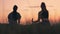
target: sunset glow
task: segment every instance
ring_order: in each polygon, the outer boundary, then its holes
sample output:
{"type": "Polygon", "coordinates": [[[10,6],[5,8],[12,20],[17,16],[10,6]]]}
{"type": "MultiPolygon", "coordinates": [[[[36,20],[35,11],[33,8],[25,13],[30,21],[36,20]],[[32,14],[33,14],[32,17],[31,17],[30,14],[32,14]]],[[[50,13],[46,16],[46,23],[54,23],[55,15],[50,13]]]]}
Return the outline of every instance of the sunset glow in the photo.
{"type": "Polygon", "coordinates": [[[18,10],[17,10],[21,15],[22,16],[21,20],[21,24],[26,24],[26,21],[30,21],[31,23],[32,17],[34,21],[37,20],[39,10],[40,11],[41,11],[40,4],[41,6],[41,2],[45,2],[47,10],[49,11],[49,18],[50,22],[53,21],[53,22],[58,21],[60,20],[60,0],[56,1],[58,0],[0,0],[0,23],[8,23],[8,17],[7,17],[9,13],[13,11],[13,9],[12,9],[14,5],[17,5],[18,6],[18,10]]]}

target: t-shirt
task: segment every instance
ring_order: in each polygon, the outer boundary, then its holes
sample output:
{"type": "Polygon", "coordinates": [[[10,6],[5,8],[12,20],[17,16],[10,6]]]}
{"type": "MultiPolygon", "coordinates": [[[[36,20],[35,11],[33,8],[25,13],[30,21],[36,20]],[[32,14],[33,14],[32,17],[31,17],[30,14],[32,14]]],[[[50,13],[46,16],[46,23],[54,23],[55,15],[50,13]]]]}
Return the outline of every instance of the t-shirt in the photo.
{"type": "Polygon", "coordinates": [[[42,11],[38,13],[38,17],[41,18],[47,18],[48,20],[48,11],[47,10],[43,11],[42,9],[42,11]]]}
{"type": "Polygon", "coordinates": [[[17,12],[13,13],[15,12],[13,12],[9,14],[8,17],[9,23],[17,23],[17,20],[20,19],[21,19],[21,15],[17,12]]]}

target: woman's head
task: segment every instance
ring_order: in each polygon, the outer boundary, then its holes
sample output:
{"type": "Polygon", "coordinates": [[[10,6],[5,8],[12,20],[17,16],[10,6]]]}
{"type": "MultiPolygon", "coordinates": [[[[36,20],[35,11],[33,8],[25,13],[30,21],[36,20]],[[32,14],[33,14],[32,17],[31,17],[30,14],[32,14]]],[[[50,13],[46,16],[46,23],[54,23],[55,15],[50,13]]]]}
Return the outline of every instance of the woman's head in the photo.
{"type": "Polygon", "coordinates": [[[41,8],[44,9],[46,9],[46,6],[44,2],[41,3],[41,8]]]}

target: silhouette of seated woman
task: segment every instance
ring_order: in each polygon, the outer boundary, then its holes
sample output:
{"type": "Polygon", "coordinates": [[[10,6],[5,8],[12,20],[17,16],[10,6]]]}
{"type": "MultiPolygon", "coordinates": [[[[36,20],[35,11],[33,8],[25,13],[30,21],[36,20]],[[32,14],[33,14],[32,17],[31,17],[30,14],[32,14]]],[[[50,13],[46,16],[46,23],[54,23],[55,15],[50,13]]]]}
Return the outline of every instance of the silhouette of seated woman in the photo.
{"type": "Polygon", "coordinates": [[[49,14],[46,8],[46,6],[44,2],[42,2],[41,5],[41,10],[38,14],[38,19],[39,23],[41,18],[42,20],[42,22],[48,21],[49,14]]]}
{"type": "Polygon", "coordinates": [[[15,5],[14,5],[13,9],[13,13],[12,11],[8,16],[9,25],[10,24],[19,24],[20,22],[21,16],[17,11],[18,7],[15,5]]]}

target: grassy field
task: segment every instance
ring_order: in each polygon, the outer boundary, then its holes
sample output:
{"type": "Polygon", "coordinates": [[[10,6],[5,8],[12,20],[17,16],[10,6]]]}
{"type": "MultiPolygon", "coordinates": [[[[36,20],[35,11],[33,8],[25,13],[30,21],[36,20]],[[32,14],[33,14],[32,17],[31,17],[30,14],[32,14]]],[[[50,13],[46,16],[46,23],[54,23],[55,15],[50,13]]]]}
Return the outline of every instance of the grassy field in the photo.
{"type": "Polygon", "coordinates": [[[45,34],[56,34],[60,33],[59,30],[60,32],[60,25],[59,24],[57,25],[52,26],[48,25],[45,25],[38,23],[37,24],[25,25],[12,24],[0,24],[0,34],[42,34],[40,33],[45,34]]]}

